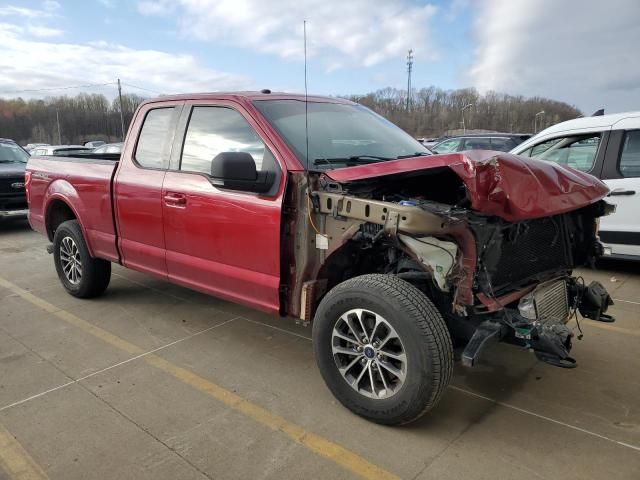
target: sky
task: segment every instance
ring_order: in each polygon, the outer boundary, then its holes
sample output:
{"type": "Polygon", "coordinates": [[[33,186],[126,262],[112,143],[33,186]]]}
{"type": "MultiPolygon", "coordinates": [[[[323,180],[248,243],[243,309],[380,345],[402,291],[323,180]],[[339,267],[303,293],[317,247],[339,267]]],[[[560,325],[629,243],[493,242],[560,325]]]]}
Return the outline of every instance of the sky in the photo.
{"type": "Polygon", "coordinates": [[[574,105],[587,114],[604,107],[608,113],[640,109],[640,62],[637,57],[640,40],[640,0],[345,0],[35,0],[31,1],[3,0],[0,4],[0,96],[30,98],[90,91],[115,96],[115,80],[121,78],[124,92],[152,96],[163,93],[259,89],[300,92],[304,89],[303,20],[307,21],[308,92],[331,95],[362,94],[386,87],[406,88],[406,56],[409,49],[414,50],[413,88],[433,85],[446,89],[474,87],[483,93],[492,90],[516,95],[548,97],[574,105]],[[107,85],[78,88],[67,88],[95,84],[107,85]]]}

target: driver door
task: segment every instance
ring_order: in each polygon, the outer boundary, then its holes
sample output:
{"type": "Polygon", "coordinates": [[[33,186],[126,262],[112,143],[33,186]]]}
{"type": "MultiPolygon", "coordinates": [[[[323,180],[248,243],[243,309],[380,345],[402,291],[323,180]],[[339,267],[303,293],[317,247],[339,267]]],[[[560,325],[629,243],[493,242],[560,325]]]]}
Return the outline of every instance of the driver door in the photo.
{"type": "Polygon", "coordinates": [[[229,103],[217,105],[186,105],[180,124],[185,125],[183,138],[176,139],[171,168],[165,176],[162,191],[164,230],[168,275],[170,280],[197,290],[274,313],[279,311],[281,213],[284,185],[281,164],[273,154],[273,146],[257,133],[258,127],[248,115],[229,103]],[[212,159],[224,152],[244,152],[250,154],[256,164],[257,172],[269,170],[275,172],[273,186],[269,192],[262,194],[227,188],[211,176],[212,159]]]}

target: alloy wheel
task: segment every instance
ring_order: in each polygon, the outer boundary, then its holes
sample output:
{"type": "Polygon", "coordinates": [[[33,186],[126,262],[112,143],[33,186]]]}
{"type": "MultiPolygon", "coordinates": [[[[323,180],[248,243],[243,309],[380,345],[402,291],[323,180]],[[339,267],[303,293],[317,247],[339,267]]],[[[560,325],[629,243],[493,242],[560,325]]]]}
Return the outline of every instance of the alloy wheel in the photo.
{"type": "Polygon", "coordinates": [[[399,391],[403,385],[406,377],[407,367],[407,359],[403,343],[396,331],[386,319],[372,311],[361,309],[352,309],[343,314],[335,324],[332,334],[332,351],[335,363],[344,380],[357,392],[369,398],[378,399],[389,398],[399,391]]]}

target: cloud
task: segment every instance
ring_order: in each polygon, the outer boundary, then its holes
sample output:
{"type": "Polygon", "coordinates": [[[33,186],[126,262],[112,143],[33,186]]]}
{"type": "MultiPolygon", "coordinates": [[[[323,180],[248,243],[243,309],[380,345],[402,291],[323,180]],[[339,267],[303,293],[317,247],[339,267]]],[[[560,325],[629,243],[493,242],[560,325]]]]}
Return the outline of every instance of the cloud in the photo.
{"type": "Polygon", "coordinates": [[[144,15],[151,16],[161,16],[166,15],[170,13],[174,10],[174,6],[173,2],[157,0],[142,0],[137,3],[137,8],[140,13],[144,15]]]}
{"type": "Polygon", "coordinates": [[[320,58],[326,67],[336,68],[347,64],[369,67],[393,58],[402,59],[409,48],[413,48],[418,58],[433,60],[438,56],[431,40],[429,25],[438,8],[429,4],[418,5],[408,0],[299,0],[295,2],[288,0],[146,0],[138,2],[138,10],[145,15],[176,15],[182,34],[204,41],[250,49],[259,53],[271,54],[287,59],[301,59],[303,55],[303,20],[307,19],[308,45],[310,57],[320,58]]]}
{"type": "Polygon", "coordinates": [[[477,86],[481,91],[494,90],[527,95],[541,95],[574,104],[588,113],[604,106],[608,113],[640,109],[640,63],[637,59],[637,42],[640,37],[640,3],[636,0],[620,0],[613,2],[570,0],[565,1],[543,0],[534,2],[525,0],[485,0],[480,7],[475,26],[477,48],[473,65],[465,76],[466,83],[477,86]]]}
{"type": "MultiPolygon", "coordinates": [[[[17,91],[94,83],[114,82],[118,76],[125,82],[142,86],[162,93],[245,89],[249,86],[249,79],[242,76],[213,70],[197,62],[193,56],[186,54],[176,54],[153,50],[140,50],[105,42],[94,42],[89,44],[58,43],[24,39],[24,27],[0,22],[0,43],[2,50],[0,57],[0,96],[17,96],[17,91]]],[[[40,96],[73,93],[73,91],[55,91],[24,93],[23,96],[40,96]]],[[[108,95],[113,87],[109,87],[100,91],[108,95]]]]}
{"type": "Polygon", "coordinates": [[[50,11],[39,10],[23,7],[19,7],[11,5],[7,5],[9,6],[0,7],[0,17],[6,17],[10,16],[15,17],[21,17],[33,19],[37,18],[41,18],[50,16],[50,11]]]}
{"type": "Polygon", "coordinates": [[[44,38],[57,37],[63,35],[64,31],[59,29],[43,26],[27,25],[26,30],[30,35],[40,38],[44,38]]]}
{"type": "Polygon", "coordinates": [[[34,9],[9,5],[4,7],[0,7],[0,17],[12,17],[17,20],[23,22],[23,26],[13,25],[14,28],[18,28],[24,35],[28,35],[39,38],[44,38],[57,37],[63,35],[63,30],[46,25],[60,17],[57,11],[61,8],[59,2],[52,0],[45,0],[41,5],[42,9],[34,9]]]}
{"type": "Polygon", "coordinates": [[[60,9],[61,7],[60,3],[54,0],[45,0],[42,4],[44,10],[48,12],[53,12],[60,9]]]}

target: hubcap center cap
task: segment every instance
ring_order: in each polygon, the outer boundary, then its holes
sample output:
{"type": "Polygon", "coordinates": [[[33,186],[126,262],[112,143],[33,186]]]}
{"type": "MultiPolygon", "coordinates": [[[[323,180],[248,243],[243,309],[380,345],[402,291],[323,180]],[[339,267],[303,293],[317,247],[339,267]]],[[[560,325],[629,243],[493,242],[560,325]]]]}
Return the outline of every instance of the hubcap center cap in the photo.
{"type": "Polygon", "coordinates": [[[368,345],[366,347],[365,345],[363,352],[365,356],[369,359],[373,359],[375,356],[375,350],[372,346],[368,345]]]}

